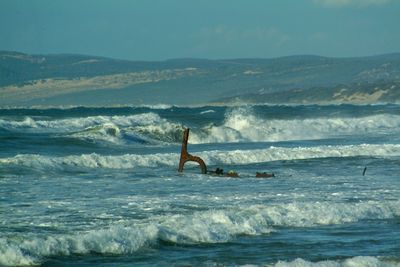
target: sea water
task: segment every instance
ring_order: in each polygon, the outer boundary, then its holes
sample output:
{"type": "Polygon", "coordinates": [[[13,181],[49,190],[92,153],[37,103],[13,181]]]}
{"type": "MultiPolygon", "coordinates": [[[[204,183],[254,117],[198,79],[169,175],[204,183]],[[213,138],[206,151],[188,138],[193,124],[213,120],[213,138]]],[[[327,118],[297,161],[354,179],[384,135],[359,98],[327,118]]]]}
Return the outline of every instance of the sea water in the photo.
{"type": "Polygon", "coordinates": [[[250,106],[230,106],[185,107],[170,106],[95,108],[86,107],[34,109],[0,109],[0,265],[5,266],[238,266],[400,266],[400,105],[250,106]],[[238,178],[201,174],[197,163],[186,163],[183,174],[177,171],[184,128],[190,128],[188,151],[205,161],[209,170],[221,168],[226,172],[233,170],[239,174],[238,178]],[[275,173],[273,178],[255,178],[256,172],[275,173]]]}

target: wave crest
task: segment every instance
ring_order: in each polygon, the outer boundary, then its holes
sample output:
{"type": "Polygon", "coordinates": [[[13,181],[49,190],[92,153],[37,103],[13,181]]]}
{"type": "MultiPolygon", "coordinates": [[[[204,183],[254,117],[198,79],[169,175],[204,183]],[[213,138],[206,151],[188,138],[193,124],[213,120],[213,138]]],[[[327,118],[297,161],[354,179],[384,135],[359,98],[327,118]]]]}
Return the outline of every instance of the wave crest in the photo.
{"type": "MultiPolygon", "coordinates": [[[[400,156],[400,145],[396,144],[373,145],[369,144],[361,145],[331,146],[299,147],[290,148],[284,147],[271,147],[264,149],[244,150],[222,151],[208,151],[195,153],[205,161],[207,165],[238,165],[259,163],[282,160],[292,160],[336,157],[340,158],[361,156],[386,157],[400,156]]],[[[30,168],[39,169],[43,169],[86,168],[127,169],[142,167],[176,167],[179,161],[179,153],[159,153],[143,155],[137,154],[111,155],[103,155],[92,153],[93,154],[73,155],[62,157],[52,157],[34,154],[21,154],[13,157],[0,159],[0,164],[25,166],[30,168]]]]}
{"type": "Polygon", "coordinates": [[[264,141],[268,142],[298,140],[310,140],[330,138],[345,135],[373,134],[390,133],[397,129],[400,129],[400,115],[375,115],[357,118],[347,117],[326,117],[299,119],[288,119],[264,118],[260,114],[256,114],[251,107],[238,107],[227,112],[224,121],[221,125],[213,125],[202,129],[192,134],[191,142],[196,143],[244,142],[253,142],[264,141]]]}
{"type": "MultiPolygon", "coordinates": [[[[40,264],[43,257],[77,254],[87,254],[94,253],[124,255],[134,253],[142,248],[155,245],[161,241],[182,245],[206,243],[221,243],[228,242],[238,235],[264,235],[276,231],[273,227],[280,226],[303,227],[312,227],[316,225],[323,225],[349,223],[365,219],[383,219],[392,218],[400,215],[400,201],[384,202],[369,201],[361,203],[333,203],[329,202],[313,203],[303,203],[277,204],[269,206],[261,205],[232,207],[224,210],[212,210],[196,212],[192,214],[155,216],[140,224],[133,222],[124,225],[118,224],[107,228],[72,234],[62,234],[44,237],[33,234],[29,234],[23,238],[0,238],[0,264],[8,266],[19,265],[29,265],[40,264]]],[[[279,262],[280,266],[298,266],[293,263],[279,262]]]]}
{"type": "MultiPolygon", "coordinates": [[[[328,117],[297,118],[293,116],[289,118],[269,117],[253,107],[237,107],[226,110],[223,121],[216,118],[210,120],[207,113],[192,115],[197,117],[190,123],[192,128],[190,142],[195,144],[208,143],[247,142],[266,142],[321,139],[344,136],[365,134],[374,135],[394,134],[399,132],[400,126],[400,116],[388,114],[372,115],[358,118],[332,115],[328,117]]],[[[40,118],[27,117],[20,121],[0,119],[0,129],[12,132],[25,133],[59,133],[82,139],[106,141],[123,144],[136,139],[149,142],[180,143],[183,129],[189,127],[184,120],[172,121],[163,117],[155,111],[138,114],[121,116],[95,116],[59,119],[40,118]],[[111,125],[119,131],[120,135],[93,134],[94,130],[111,125]]],[[[175,117],[189,119],[179,112],[188,112],[185,110],[178,110],[175,117]]]]}
{"type": "Polygon", "coordinates": [[[399,267],[400,263],[383,259],[385,258],[380,258],[369,256],[359,256],[355,257],[342,260],[336,260],[338,261],[329,260],[316,262],[312,262],[299,258],[294,260],[290,262],[285,261],[281,261],[271,266],[278,267],[364,267],[368,266],[373,267],[399,267]]]}

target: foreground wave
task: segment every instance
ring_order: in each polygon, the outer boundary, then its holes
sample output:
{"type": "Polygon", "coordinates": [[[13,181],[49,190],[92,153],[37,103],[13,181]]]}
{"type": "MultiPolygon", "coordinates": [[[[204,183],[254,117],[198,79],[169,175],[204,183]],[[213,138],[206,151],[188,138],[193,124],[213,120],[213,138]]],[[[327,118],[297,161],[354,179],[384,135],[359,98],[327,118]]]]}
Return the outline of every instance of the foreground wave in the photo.
{"type": "Polygon", "coordinates": [[[221,210],[209,210],[186,215],[180,214],[174,215],[154,216],[145,221],[137,221],[121,223],[116,223],[109,228],[70,233],[47,235],[43,236],[32,233],[21,238],[17,236],[4,237],[0,238],[0,264],[8,266],[19,265],[29,265],[40,264],[45,257],[62,256],[76,254],[108,254],[119,255],[132,254],[143,248],[156,246],[163,242],[182,245],[192,245],[204,243],[225,243],[240,235],[267,235],[277,230],[276,227],[312,227],[320,225],[329,225],[355,222],[366,219],[388,219],[400,216],[400,201],[387,201],[381,202],[369,201],[358,203],[333,203],[329,202],[277,204],[269,206],[261,205],[242,206],[221,210]]]}
{"type": "Polygon", "coordinates": [[[312,262],[299,258],[293,261],[289,262],[283,261],[279,261],[278,263],[271,265],[266,266],[283,267],[400,267],[400,259],[395,260],[393,259],[387,259],[380,257],[363,256],[359,256],[342,260],[329,260],[316,262],[312,262]]]}

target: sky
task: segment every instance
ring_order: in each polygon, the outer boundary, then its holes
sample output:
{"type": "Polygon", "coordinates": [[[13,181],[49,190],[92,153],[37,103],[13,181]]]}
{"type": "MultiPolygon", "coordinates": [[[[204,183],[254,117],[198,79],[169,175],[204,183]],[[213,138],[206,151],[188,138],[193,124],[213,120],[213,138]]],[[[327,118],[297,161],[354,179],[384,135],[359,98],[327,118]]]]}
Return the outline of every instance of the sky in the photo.
{"type": "Polygon", "coordinates": [[[201,58],[216,59],[239,58],[271,58],[293,55],[316,55],[334,57],[345,57],[366,56],[396,52],[400,52],[400,0],[0,0],[0,49],[35,54],[49,54],[66,53],[91,55],[122,59],[154,61],[176,58],[201,58]]]}

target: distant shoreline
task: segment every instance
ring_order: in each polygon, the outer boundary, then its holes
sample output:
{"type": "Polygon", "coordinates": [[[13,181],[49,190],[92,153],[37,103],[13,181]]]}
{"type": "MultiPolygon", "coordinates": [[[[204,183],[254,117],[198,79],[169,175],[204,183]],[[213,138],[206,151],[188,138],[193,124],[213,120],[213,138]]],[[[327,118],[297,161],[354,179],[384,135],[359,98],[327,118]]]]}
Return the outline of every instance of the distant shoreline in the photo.
{"type": "Polygon", "coordinates": [[[92,56],[63,54],[55,55],[31,55],[15,52],[0,51],[0,107],[11,106],[128,106],[144,106],[157,104],[183,106],[215,105],[258,104],[311,105],[396,103],[400,103],[400,53],[395,53],[375,56],[343,58],[332,58],[316,56],[291,56],[268,59],[230,59],[218,60],[196,59],[179,59],[151,62],[118,60],[92,56]]]}

